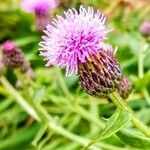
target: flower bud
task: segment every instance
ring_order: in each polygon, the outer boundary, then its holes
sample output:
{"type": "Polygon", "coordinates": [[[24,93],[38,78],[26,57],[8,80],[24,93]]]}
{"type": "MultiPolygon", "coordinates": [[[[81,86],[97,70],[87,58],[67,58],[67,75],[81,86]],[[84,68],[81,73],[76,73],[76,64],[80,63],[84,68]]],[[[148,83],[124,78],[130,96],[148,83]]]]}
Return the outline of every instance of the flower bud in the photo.
{"type": "Polygon", "coordinates": [[[21,72],[25,72],[29,67],[29,63],[26,61],[24,56],[20,49],[16,47],[16,46],[13,42],[8,40],[9,41],[6,41],[4,42],[2,47],[3,53],[3,60],[2,60],[5,66],[9,68],[19,68],[23,71],[21,72]]]}
{"type": "Polygon", "coordinates": [[[141,25],[140,30],[141,34],[146,37],[149,37],[150,35],[150,22],[145,22],[141,25]]]}
{"type": "Polygon", "coordinates": [[[84,63],[80,63],[80,61],[78,67],[78,72],[79,78],[81,85],[86,92],[91,95],[97,97],[103,97],[107,98],[111,92],[115,91],[118,87],[120,83],[120,81],[122,77],[122,71],[118,62],[115,57],[113,53],[112,47],[108,45],[103,45],[103,46],[99,51],[97,54],[94,54],[89,57],[84,63]]]}
{"type": "Polygon", "coordinates": [[[132,90],[132,82],[127,78],[129,77],[123,76],[121,81],[118,87],[118,92],[123,99],[129,98],[127,97],[131,94],[132,90]]]}
{"type": "Polygon", "coordinates": [[[35,20],[36,30],[40,32],[42,32],[45,27],[49,24],[50,24],[51,20],[51,18],[49,12],[58,5],[58,1],[56,0],[22,0],[21,5],[21,7],[24,11],[29,12],[35,13],[35,20]]]}

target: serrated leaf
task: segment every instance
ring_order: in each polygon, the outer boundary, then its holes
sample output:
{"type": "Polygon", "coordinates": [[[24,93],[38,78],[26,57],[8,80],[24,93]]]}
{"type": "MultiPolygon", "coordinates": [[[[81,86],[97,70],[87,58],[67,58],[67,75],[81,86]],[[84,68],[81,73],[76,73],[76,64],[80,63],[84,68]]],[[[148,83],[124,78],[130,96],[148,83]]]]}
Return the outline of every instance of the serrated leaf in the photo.
{"type": "Polygon", "coordinates": [[[110,118],[105,127],[102,133],[101,134],[100,139],[104,139],[109,137],[117,132],[126,125],[127,125],[131,118],[131,116],[129,112],[120,110],[117,110],[115,114],[110,118]]]}
{"type": "Polygon", "coordinates": [[[115,134],[117,134],[117,135],[120,139],[120,140],[129,145],[133,147],[143,149],[148,149],[146,150],[150,149],[150,138],[145,137],[141,134],[133,130],[129,129],[123,129],[115,134]]]}

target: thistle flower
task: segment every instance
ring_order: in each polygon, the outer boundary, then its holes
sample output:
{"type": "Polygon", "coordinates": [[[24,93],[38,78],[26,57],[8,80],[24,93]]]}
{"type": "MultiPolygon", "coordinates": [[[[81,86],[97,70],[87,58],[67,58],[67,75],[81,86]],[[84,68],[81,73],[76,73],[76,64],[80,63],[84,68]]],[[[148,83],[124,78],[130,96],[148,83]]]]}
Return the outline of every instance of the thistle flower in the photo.
{"type": "Polygon", "coordinates": [[[106,19],[103,14],[98,11],[95,14],[92,7],[88,7],[88,9],[83,8],[81,5],[78,12],[74,9],[70,9],[64,13],[65,18],[58,16],[52,23],[52,25],[48,25],[46,30],[44,31],[47,36],[43,36],[44,41],[40,43],[41,48],[40,49],[40,54],[48,61],[46,66],[54,65],[57,66],[66,67],[66,75],[70,75],[74,72],[78,74],[81,85],[86,92],[93,96],[100,97],[108,97],[109,94],[117,89],[122,77],[122,71],[119,64],[114,55],[113,49],[110,45],[102,43],[105,38],[106,40],[106,35],[110,30],[106,29],[104,24],[106,19]]]}
{"type": "Polygon", "coordinates": [[[141,25],[140,30],[141,34],[146,37],[149,37],[150,35],[150,22],[145,22],[141,25]]]}
{"type": "Polygon", "coordinates": [[[50,23],[51,19],[50,18],[49,11],[57,6],[57,1],[55,0],[22,0],[21,6],[23,10],[27,12],[31,12],[35,13],[36,18],[35,20],[36,28],[38,31],[42,31],[46,25],[50,23]]]}
{"type": "Polygon", "coordinates": [[[78,65],[79,69],[78,72],[79,78],[81,85],[86,92],[91,95],[97,97],[101,97],[108,98],[109,94],[116,90],[120,83],[120,81],[122,77],[122,72],[120,66],[113,53],[113,50],[111,46],[107,44],[101,44],[101,48],[99,48],[99,52],[97,54],[93,54],[88,58],[87,58],[85,62],[81,63],[78,65]]]}
{"type": "Polygon", "coordinates": [[[27,62],[23,54],[19,48],[17,48],[17,46],[11,41],[8,40],[4,42],[2,46],[3,53],[3,57],[2,60],[5,66],[9,68],[20,68],[22,72],[26,72],[30,67],[28,60],[27,62]]]}
{"type": "Polygon", "coordinates": [[[132,86],[133,88],[132,83],[128,78],[129,77],[123,76],[120,83],[118,87],[118,92],[123,99],[129,98],[127,97],[131,94],[132,90],[132,86]]]}
{"type": "Polygon", "coordinates": [[[110,30],[106,29],[105,25],[104,24],[106,19],[104,15],[99,10],[95,13],[93,8],[89,6],[86,10],[83,6],[80,6],[79,11],[77,11],[74,9],[70,9],[66,12],[64,12],[64,18],[60,16],[56,16],[58,17],[52,21],[52,24],[47,26],[45,32],[46,36],[43,36],[44,41],[42,41],[39,45],[41,46],[40,50],[40,54],[44,57],[47,62],[46,66],[50,66],[51,65],[65,67],[66,69],[66,74],[67,76],[72,75],[74,71],[77,75],[78,69],[78,65],[81,63],[85,63],[88,58],[92,55],[94,55],[98,53],[100,49],[100,42],[105,39],[106,39],[106,35],[110,30]]]}

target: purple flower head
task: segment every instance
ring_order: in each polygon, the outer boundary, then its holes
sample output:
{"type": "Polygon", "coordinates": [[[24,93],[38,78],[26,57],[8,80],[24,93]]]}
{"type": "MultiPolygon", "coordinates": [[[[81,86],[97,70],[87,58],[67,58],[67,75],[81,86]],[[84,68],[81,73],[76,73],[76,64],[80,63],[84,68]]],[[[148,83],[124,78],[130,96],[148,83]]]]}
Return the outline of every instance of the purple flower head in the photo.
{"type": "Polygon", "coordinates": [[[115,56],[114,51],[111,45],[107,44],[101,42],[101,44],[99,52],[96,54],[90,55],[90,57],[86,59],[86,62],[78,64],[78,75],[80,83],[83,89],[89,94],[96,97],[107,98],[111,92],[115,91],[119,85],[122,78],[122,70],[118,61],[115,56]]]}
{"type": "Polygon", "coordinates": [[[140,30],[141,34],[146,37],[150,36],[150,22],[145,22],[141,25],[140,30]]]}
{"type": "Polygon", "coordinates": [[[66,67],[66,75],[70,75],[74,72],[78,73],[78,63],[83,63],[90,55],[95,54],[99,51],[100,43],[100,42],[106,38],[106,33],[110,31],[111,30],[107,30],[104,24],[106,19],[104,15],[98,10],[95,14],[93,7],[89,7],[86,9],[82,6],[80,6],[79,11],[79,12],[74,9],[70,9],[66,12],[64,12],[64,18],[60,16],[57,16],[57,18],[53,20],[51,25],[47,25],[46,30],[44,30],[46,36],[43,36],[44,41],[40,42],[40,55],[44,56],[47,61],[46,67],[47,66],[53,65],[57,66],[66,67]]]}
{"type": "Polygon", "coordinates": [[[2,49],[3,53],[2,62],[4,63],[5,67],[12,68],[20,68],[22,72],[26,72],[28,70],[29,66],[29,62],[27,61],[26,60],[24,55],[22,51],[21,52],[21,48],[20,50],[13,41],[9,40],[5,41],[4,42],[2,45],[2,49]]]}
{"type": "Polygon", "coordinates": [[[28,12],[43,13],[47,12],[51,9],[57,6],[57,1],[55,0],[22,0],[21,6],[23,10],[24,10],[28,12]]]}
{"type": "Polygon", "coordinates": [[[15,50],[16,48],[15,42],[14,44],[12,41],[8,40],[4,42],[2,46],[3,51],[7,53],[7,52],[11,52],[15,50]]]}

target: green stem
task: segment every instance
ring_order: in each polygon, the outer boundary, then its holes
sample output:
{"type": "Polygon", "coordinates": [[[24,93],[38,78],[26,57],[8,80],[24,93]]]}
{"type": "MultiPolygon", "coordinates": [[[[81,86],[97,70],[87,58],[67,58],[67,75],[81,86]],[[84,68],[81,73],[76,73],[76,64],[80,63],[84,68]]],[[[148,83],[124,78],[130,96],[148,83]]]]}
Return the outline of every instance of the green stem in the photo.
{"type": "Polygon", "coordinates": [[[34,146],[37,146],[37,144],[41,138],[44,134],[47,129],[47,124],[43,123],[41,128],[39,130],[37,134],[31,144],[34,146]]]}
{"type": "Polygon", "coordinates": [[[58,68],[57,67],[57,72],[58,78],[60,85],[60,86],[62,89],[67,98],[68,98],[70,104],[70,101],[74,100],[73,99],[73,98],[68,89],[65,82],[63,77],[62,76],[61,70],[58,68]]]}
{"type": "Polygon", "coordinates": [[[71,108],[72,110],[80,115],[87,120],[91,121],[89,122],[95,123],[98,127],[103,128],[105,127],[105,125],[103,121],[99,119],[98,121],[95,117],[94,117],[87,111],[81,107],[80,106],[76,106],[71,108]]]}
{"type": "Polygon", "coordinates": [[[31,115],[34,119],[39,121],[40,119],[35,110],[29,105],[27,101],[23,99],[21,95],[17,92],[7,80],[5,77],[1,76],[0,79],[0,80],[2,84],[5,88],[6,90],[7,88],[8,93],[14,97],[17,102],[18,103],[19,103],[24,110],[31,115]]]}
{"type": "Polygon", "coordinates": [[[132,114],[131,121],[138,130],[142,132],[145,136],[150,137],[150,129],[146,126],[140,121],[139,120],[135,115],[133,111],[131,109],[119,95],[118,93],[114,92],[110,94],[110,97],[113,102],[116,106],[122,110],[128,111],[132,114]]]}
{"type": "MultiPolygon", "coordinates": [[[[92,117],[96,119],[94,120],[99,120],[99,109],[98,104],[94,103],[93,102],[90,106],[90,112],[92,117]]],[[[91,133],[97,133],[99,131],[99,127],[97,126],[96,126],[92,121],[90,125],[91,131],[91,133]]],[[[104,126],[104,124],[102,121],[103,124],[100,126],[104,126]]],[[[101,121],[101,120],[100,119],[100,121],[101,121]]]]}
{"type": "MultiPolygon", "coordinates": [[[[147,51],[149,47],[149,46],[147,43],[143,45],[145,46],[139,50],[139,54],[138,67],[138,75],[140,79],[144,77],[144,63],[145,51],[147,51]]],[[[150,106],[150,98],[148,97],[150,97],[148,92],[146,88],[146,86],[143,90],[144,95],[146,100],[147,100],[147,102],[150,106]]]]}
{"type": "Polygon", "coordinates": [[[138,68],[138,72],[139,78],[143,78],[144,73],[143,66],[144,52],[143,54],[144,49],[142,47],[139,51],[139,55],[138,68]]]}
{"type": "Polygon", "coordinates": [[[149,106],[150,106],[150,96],[148,91],[147,88],[145,88],[143,89],[144,95],[145,97],[149,106]]]}

